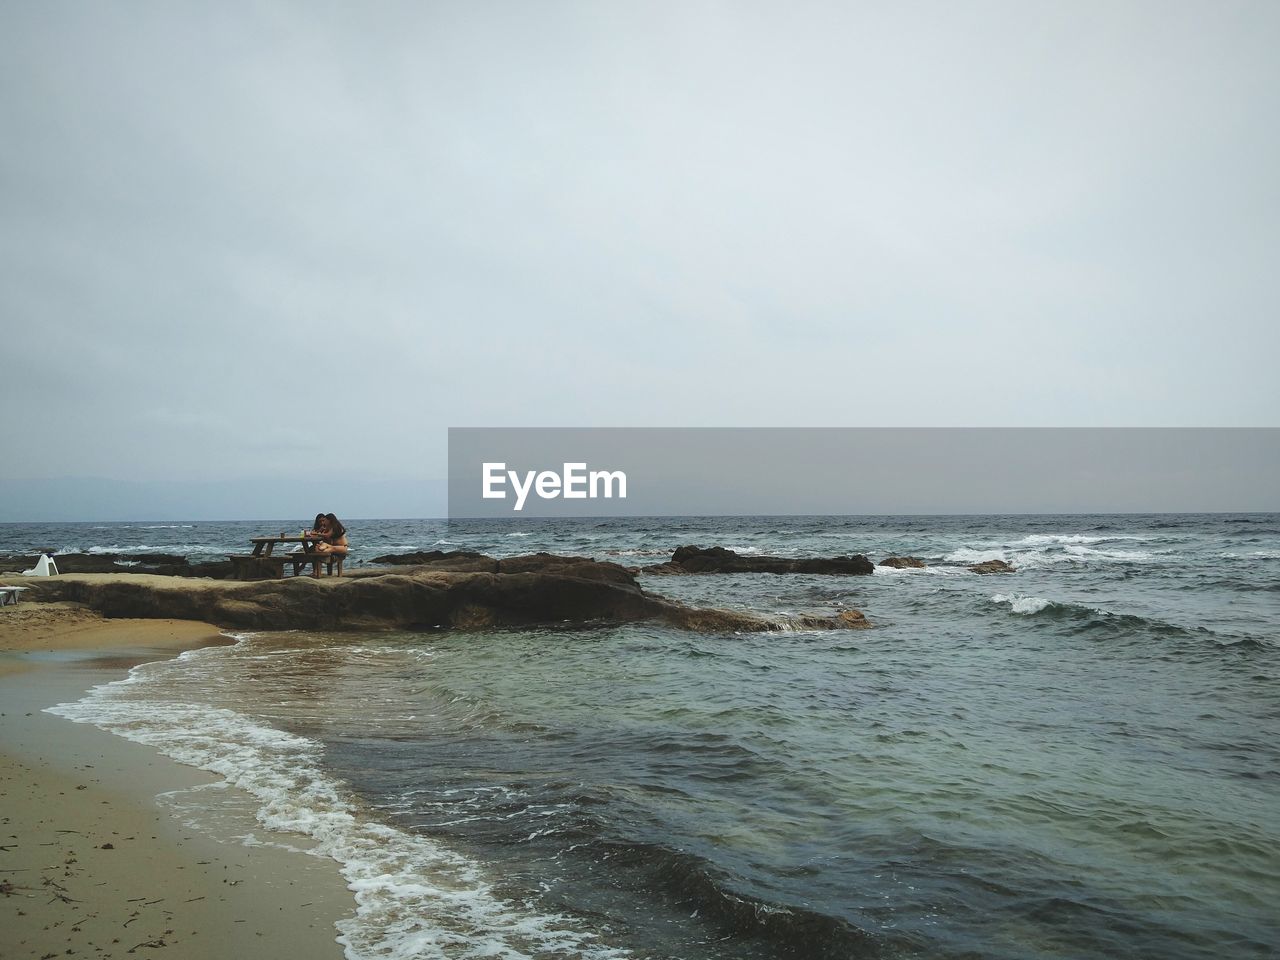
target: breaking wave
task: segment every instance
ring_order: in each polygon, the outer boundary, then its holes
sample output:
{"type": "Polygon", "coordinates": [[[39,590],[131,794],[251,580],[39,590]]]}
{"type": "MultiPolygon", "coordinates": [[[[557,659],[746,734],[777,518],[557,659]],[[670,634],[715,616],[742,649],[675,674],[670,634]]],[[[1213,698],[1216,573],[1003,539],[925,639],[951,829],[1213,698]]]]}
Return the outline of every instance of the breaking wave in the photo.
{"type": "MultiPolygon", "coordinates": [[[[334,859],[355,896],[356,914],[337,923],[340,938],[353,960],[378,957],[524,957],[558,955],[599,960],[627,956],[628,952],[603,944],[582,920],[510,901],[498,895],[484,865],[422,836],[408,833],[370,818],[322,768],[323,747],[316,741],[266,726],[234,711],[167,699],[153,687],[140,696],[138,687],[148,687],[170,667],[164,662],[135,667],[128,678],[93,688],[82,700],[47,708],[50,713],[97,727],[154,748],[180,762],[216,773],[258,802],[256,817],[269,830],[300,834],[316,842],[307,853],[334,859]]],[[[225,648],[213,647],[181,654],[177,662],[217,654],[225,648]]]]}

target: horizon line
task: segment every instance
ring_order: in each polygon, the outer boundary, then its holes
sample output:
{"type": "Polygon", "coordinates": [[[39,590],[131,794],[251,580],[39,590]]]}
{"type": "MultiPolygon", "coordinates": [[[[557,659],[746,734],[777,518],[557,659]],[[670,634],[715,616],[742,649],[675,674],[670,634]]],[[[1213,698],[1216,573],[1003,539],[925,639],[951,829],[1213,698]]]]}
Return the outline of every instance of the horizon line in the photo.
{"type": "MultiPolygon", "coordinates": [[[[812,518],[873,519],[908,517],[1059,517],[1212,516],[1245,515],[1280,515],[1280,509],[1220,509],[1218,510],[1088,511],[940,512],[848,513],[749,513],[683,514],[666,513],[619,515],[523,516],[511,515],[480,517],[421,516],[381,516],[351,517],[348,522],[435,521],[452,522],[527,522],[583,520],[722,519],[808,519],[812,518]]],[[[64,524],[213,523],[260,523],[297,522],[288,518],[276,517],[241,517],[195,518],[138,517],[126,519],[95,518],[72,520],[64,519],[0,520],[0,525],[64,524]]]]}

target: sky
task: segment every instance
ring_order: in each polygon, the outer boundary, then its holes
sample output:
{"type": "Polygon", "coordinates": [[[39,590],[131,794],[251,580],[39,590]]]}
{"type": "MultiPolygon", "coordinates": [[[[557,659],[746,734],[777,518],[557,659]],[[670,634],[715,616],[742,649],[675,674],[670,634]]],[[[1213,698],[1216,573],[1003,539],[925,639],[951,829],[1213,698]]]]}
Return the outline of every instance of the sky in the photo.
{"type": "Polygon", "coordinates": [[[97,3],[0,0],[0,493],[0,519],[107,519],[168,497],[185,517],[272,516],[288,491],[328,490],[366,516],[438,514],[449,427],[1278,426],[1280,191],[1280,5],[1273,2],[1161,2],[645,3],[97,3]]]}

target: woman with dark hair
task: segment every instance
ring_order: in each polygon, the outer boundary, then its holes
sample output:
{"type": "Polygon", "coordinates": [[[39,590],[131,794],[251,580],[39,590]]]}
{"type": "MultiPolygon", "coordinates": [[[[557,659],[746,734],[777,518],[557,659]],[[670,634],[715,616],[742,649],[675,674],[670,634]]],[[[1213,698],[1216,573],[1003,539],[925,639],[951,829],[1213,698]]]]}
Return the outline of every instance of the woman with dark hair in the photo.
{"type": "MultiPolygon", "coordinates": [[[[348,543],[346,535],[346,529],[333,513],[317,515],[315,528],[306,535],[315,539],[312,550],[315,554],[326,557],[337,555],[345,556],[348,552],[348,543]]],[[[320,575],[320,564],[318,560],[313,565],[312,576],[317,579],[320,575]]]]}
{"type": "Polygon", "coordinates": [[[322,540],[324,537],[322,530],[326,516],[322,513],[317,513],[314,520],[311,528],[302,531],[303,543],[303,552],[312,552],[316,542],[322,540]]]}

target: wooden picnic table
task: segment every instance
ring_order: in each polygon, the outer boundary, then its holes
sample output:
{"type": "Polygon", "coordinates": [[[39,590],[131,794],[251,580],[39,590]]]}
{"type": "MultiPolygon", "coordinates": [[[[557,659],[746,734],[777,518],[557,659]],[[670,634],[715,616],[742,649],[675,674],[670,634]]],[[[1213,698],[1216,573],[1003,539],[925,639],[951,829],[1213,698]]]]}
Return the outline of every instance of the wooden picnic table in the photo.
{"type": "Polygon", "coordinates": [[[304,550],[310,549],[307,544],[317,542],[319,538],[309,538],[301,535],[293,536],[287,536],[282,534],[278,536],[267,536],[250,538],[250,542],[254,544],[252,556],[256,557],[263,556],[271,556],[274,546],[278,543],[300,543],[304,545],[304,550]]]}
{"type": "Polygon", "coordinates": [[[233,555],[229,557],[233,564],[233,578],[238,579],[252,579],[283,578],[286,563],[292,563],[295,577],[305,566],[325,563],[331,575],[336,564],[340,576],[345,555],[312,553],[313,545],[320,542],[322,538],[283,534],[272,536],[252,537],[253,551],[248,555],[233,555]],[[279,543],[302,544],[302,551],[281,555],[273,555],[274,546],[279,543]]]}

